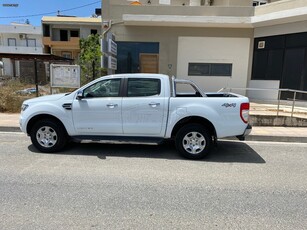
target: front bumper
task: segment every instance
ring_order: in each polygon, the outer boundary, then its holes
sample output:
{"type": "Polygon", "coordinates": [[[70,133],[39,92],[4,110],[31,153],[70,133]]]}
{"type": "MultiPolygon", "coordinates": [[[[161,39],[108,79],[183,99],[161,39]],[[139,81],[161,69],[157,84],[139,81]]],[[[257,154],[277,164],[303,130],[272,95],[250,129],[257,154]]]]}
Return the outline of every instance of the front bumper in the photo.
{"type": "Polygon", "coordinates": [[[26,130],[25,119],[21,116],[20,115],[19,122],[20,130],[25,133],[27,133],[26,130]]]}
{"type": "Polygon", "coordinates": [[[239,140],[244,141],[246,136],[247,136],[251,133],[252,129],[252,126],[249,124],[248,124],[243,134],[238,136],[236,136],[239,140]]]}

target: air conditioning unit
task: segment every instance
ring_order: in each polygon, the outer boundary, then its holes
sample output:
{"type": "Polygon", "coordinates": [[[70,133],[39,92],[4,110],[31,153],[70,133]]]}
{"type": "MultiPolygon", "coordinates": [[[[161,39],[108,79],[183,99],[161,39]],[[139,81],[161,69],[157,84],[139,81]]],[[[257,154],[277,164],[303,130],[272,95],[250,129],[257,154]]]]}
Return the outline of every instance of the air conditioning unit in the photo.
{"type": "Polygon", "coordinates": [[[27,35],[25,34],[19,34],[19,38],[22,39],[26,39],[27,37],[27,35]]]}

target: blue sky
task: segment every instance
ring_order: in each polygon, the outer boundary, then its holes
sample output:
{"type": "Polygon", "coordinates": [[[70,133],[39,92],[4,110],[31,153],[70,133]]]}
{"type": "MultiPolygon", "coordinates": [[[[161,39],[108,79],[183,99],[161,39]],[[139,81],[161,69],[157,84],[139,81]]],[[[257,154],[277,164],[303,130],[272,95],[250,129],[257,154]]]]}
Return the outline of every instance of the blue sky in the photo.
{"type": "Polygon", "coordinates": [[[61,15],[69,15],[83,17],[88,17],[95,13],[95,8],[101,8],[101,1],[93,0],[79,0],[77,1],[69,0],[10,0],[0,0],[0,24],[10,24],[11,22],[15,22],[24,23],[27,18],[30,22],[30,24],[38,26],[41,25],[41,18],[44,16],[56,16],[59,9],[61,15]],[[18,4],[18,7],[6,7],[2,4],[18,4]]]}

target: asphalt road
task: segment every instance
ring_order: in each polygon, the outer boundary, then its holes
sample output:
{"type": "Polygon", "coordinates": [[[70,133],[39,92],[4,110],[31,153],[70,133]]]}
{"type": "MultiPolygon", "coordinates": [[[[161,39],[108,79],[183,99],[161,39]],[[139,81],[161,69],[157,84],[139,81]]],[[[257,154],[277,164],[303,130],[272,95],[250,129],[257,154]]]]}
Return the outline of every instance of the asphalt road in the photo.
{"type": "Polygon", "coordinates": [[[161,229],[307,229],[307,144],[220,141],[218,146],[208,158],[202,161],[192,161],[180,158],[171,145],[155,146],[80,144],[73,145],[59,154],[46,154],[38,153],[31,144],[29,138],[20,133],[0,133],[0,229],[161,229]]]}

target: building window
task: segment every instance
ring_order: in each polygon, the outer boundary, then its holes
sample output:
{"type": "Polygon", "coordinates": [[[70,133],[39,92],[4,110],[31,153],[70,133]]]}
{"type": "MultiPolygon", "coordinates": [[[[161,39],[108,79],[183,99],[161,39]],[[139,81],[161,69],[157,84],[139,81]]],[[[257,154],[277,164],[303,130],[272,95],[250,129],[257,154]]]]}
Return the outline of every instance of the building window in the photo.
{"type": "Polygon", "coordinates": [[[62,57],[71,59],[72,57],[72,53],[70,52],[65,51],[63,52],[62,53],[62,57]]]}
{"type": "Polygon", "coordinates": [[[8,46],[16,46],[16,39],[14,38],[8,38],[8,46]]]}
{"type": "Polygon", "coordinates": [[[91,34],[96,35],[98,32],[96,29],[91,29],[91,34]]]}
{"type": "Polygon", "coordinates": [[[72,30],[71,32],[70,30],[70,37],[79,37],[79,31],[72,30]]]}
{"type": "Polygon", "coordinates": [[[68,41],[68,31],[66,30],[60,30],[60,41],[68,41]]]}
{"type": "Polygon", "coordinates": [[[26,40],[27,46],[28,47],[36,47],[36,39],[28,39],[26,40]]]}
{"type": "Polygon", "coordinates": [[[50,25],[48,25],[44,24],[43,27],[43,36],[46,37],[50,37],[50,25]]]}
{"type": "Polygon", "coordinates": [[[189,63],[188,70],[188,75],[191,76],[224,76],[231,77],[232,75],[232,64],[230,63],[189,63]]]}

